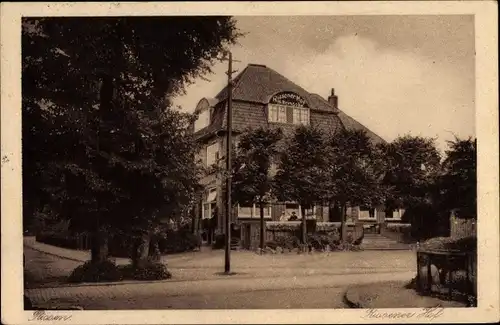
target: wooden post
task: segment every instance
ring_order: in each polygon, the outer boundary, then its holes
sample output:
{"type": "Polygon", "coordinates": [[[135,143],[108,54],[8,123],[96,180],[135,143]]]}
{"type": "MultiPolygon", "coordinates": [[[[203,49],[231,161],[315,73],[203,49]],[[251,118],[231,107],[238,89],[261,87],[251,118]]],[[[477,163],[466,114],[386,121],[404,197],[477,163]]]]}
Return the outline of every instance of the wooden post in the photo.
{"type": "MultiPolygon", "coordinates": [[[[448,279],[448,287],[449,285],[448,292],[449,298],[451,301],[453,292],[452,279],[452,271],[450,259],[450,257],[447,253],[446,258],[446,262],[445,264],[447,269],[448,279]]],[[[446,278],[443,280],[446,281],[446,278]]]]}
{"type": "Polygon", "coordinates": [[[416,286],[417,292],[422,292],[421,279],[420,273],[421,269],[421,256],[420,252],[417,251],[416,253],[417,263],[417,271],[416,282],[416,286]]]}
{"type": "Polygon", "coordinates": [[[232,72],[232,53],[229,51],[228,76],[228,87],[227,85],[228,93],[227,112],[226,157],[226,209],[225,232],[225,268],[224,266],[225,273],[230,273],[230,246],[231,238],[230,230],[232,206],[231,201],[231,175],[232,165],[231,161],[232,147],[232,72]]]}
{"type": "Polygon", "coordinates": [[[263,202],[259,202],[260,224],[260,246],[261,250],[263,250],[265,245],[265,231],[264,212],[264,204],[263,202]]]}
{"type": "Polygon", "coordinates": [[[432,281],[431,264],[431,255],[429,254],[427,254],[427,284],[428,286],[426,291],[429,293],[432,291],[432,281]]]}

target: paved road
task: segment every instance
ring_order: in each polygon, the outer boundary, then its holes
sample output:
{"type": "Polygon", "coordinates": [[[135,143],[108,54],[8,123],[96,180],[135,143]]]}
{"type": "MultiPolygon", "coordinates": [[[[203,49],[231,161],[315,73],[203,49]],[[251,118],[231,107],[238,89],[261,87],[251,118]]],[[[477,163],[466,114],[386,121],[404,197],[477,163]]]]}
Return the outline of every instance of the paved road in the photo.
{"type": "Polygon", "coordinates": [[[106,285],[89,285],[65,287],[31,289],[26,291],[28,296],[37,304],[51,304],[55,302],[82,306],[87,309],[124,309],[128,308],[139,309],[158,308],[159,304],[165,308],[190,308],[190,306],[205,306],[202,308],[227,308],[227,304],[231,303],[231,308],[248,308],[260,305],[259,298],[268,301],[276,300],[275,304],[270,302],[269,308],[282,308],[287,296],[291,297],[290,303],[298,304],[302,303],[304,308],[314,301],[324,301],[321,305],[333,303],[330,308],[334,308],[341,299],[341,293],[348,285],[386,281],[410,280],[414,273],[408,272],[390,273],[337,275],[318,275],[294,277],[247,278],[227,277],[221,277],[217,279],[197,281],[168,281],[141,283],[106,285]],[[309,299],[300,299],[301,296],[309,299]]]}
{"type": "Polygon", "coordinates": [[[216,273],[220,271],[222,259],[219,252],[195,255],[191,254],[181,255],[169,260],[168,266],[173,274],[173,279],[167,281],[153,282],[68,286],[64,281],[64,277],[81,263],[44,254],[26,247],[26,267],[32,282],[25,292],[35,303],[47,306],[54,305],[79,305],[87,309],[132,309],[235,308],[343,308],[342,294],[349,285],[385,281],[407,281],[414,276],[411,252],[369,252],[342,253],[327,255],[297,255],[261,256],[247,252],[240,252],[234,255],[233,269],[238,273],[232,276],[221,276],[216,273]]]}
{"type": "Polygon", "coordinates": [[[105,299],[91,300],[84,304],[85,310],[112,310],[135,309],[272,309],[305,308],[309,309],[320,308],[346,308],[343,299],[344,288],[336,287],[338,288],[314,288],[240,292],[229,294],[208,294],[185,296],[162,296],[134,297],[118,299],[105,299]]]}

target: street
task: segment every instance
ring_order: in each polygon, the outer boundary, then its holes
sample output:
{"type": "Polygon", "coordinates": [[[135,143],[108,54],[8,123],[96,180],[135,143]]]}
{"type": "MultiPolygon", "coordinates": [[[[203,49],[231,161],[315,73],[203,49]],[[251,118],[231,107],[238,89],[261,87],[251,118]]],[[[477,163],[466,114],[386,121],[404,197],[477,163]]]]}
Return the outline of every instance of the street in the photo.
{"type": "Polygon", "coordinates": [[[266,255],[262,256],[249,252],[235,252],[233,255],[235,275],[229,276],[220,275],[220,252],[188,253],[167,259],[169,268],[173,274],[173,279],[166,281],[138,282],[127,282],[112,284],[93,284],[71,285],[64,283],[64,278],[77,266],[82,263],[42,253],[25,246],[26,266],[29,283],[26,292],[35,304],[44,306],[78,305],[87,310],[114,309],[186,309],[190,308],[213,309],[228,308],[233,309],[248,308],[344,308],[343,294],[349,285],[399,280],[403,281],[410,280],[413,274],[410,252],[343,252],[327,255],[316,254],[310,255],[266,255]]]}

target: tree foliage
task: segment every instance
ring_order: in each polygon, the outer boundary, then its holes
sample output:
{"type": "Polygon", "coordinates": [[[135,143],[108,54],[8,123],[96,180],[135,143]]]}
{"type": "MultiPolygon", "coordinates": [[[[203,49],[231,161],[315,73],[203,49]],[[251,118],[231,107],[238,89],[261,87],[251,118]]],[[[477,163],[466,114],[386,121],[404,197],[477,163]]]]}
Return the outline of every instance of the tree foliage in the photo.
{"type": "Polygon", "coordinates": [[[440,195],[442,207],[447,210],[458,209],[458,215],[468,218],[476,218],[477,198],[477,175],[476,166],[477,152],[476,154],[477,143],[476,139],[469,138],[465,139],[455,138],[455,141],[449,141],[445,159],[443,162],[443,173],[440,179],[440,195]]]}
{"type": "Polygon", "coordinates": [[[297,202],[305,208],[309,208],[315,204],[321,202],[324,196],[324,187],[321,185],[324,183],[325,175],[324,169],[325,165],[325,159],[324,155],[325,141],[323,134],[320,130],[309,126],[299,126],[293,135],[288,141],[286,149],[281,153],[275,178],[274,194],[280,201],[292,201],[297,202]]]}
{"type": "Polygon", "coordinates": [[[382,202],[384,197],[380,184],[383,171],[383,160],[379,152],[374,146],[364,130],[350,130],[342,129],[337,132],[329,139],[327,149],[325,153],[327,160],[327,172],[325,198],[327,202],[337,202],[342,205],[349,203],[350,205],[373,206],[382,202]]]}
{"type": "Polygon", "coordinates": [[[282,133],[281,129],[266,129],[261,127],[252,130],[248,130],[240,136],[239,142],[233,162],[232,181],[233,186],[232,195],[235,203],[245,204],[264,203],[269,201],[273,182],[273,178],[270,172],[271,165],[278,154],[277,144],[282,138],[282,133]]]}
{"type": "Polygon", "coordinates": [[[435,146],[433,139],[407,135],[398,138],[392,142],[381,147],[385,161],[386,169],[383,184],[386,187],[387,199],[386,203],[390,205],[394,208],[400,207],[409,208],[432,204],[433,195],[436,191],[436,180],[439,175],[441,167],[440,162],[441,157],[435,146]]]}
{"type": "Polygon", "coordinates": [[[116,228],[146,228],[160,217],[180,215],[193,199],[193,193],[197,192],[199,171],[196,167],[194,159],[196,148],[189,132],[192,116],[172,109],[168,98],[180,93],[193,78],[207,74],[220,53],[239,36],[233,19],[226,17],[111,17],[89,18],[72,17],[42,18],[27,18],[23,20],[22,44],[23,48],[23,193],[25,205],[25,218],[41,207],[46,205],[62,217],[71,218],[81,229],[90,230],[104,226],[116,228]]]}

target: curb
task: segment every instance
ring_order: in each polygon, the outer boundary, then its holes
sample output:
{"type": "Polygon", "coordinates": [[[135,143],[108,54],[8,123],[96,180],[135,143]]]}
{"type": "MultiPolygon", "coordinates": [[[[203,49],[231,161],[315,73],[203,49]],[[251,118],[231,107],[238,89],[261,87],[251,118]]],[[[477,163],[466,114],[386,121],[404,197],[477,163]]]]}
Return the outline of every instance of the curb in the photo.
{"type": "Polygon", "coordinates": [[[54,253],[43,250],[34,246],[30,243],[25,243],[24,246],[34,250],[41,253],[51,256],[57,257],[63,259],[84,263],[88,261],[89,260],[83,260],[75,258],[64,256],[54,253]]]}
{"type": "Polygon", "coordinates": [[[344,303],[349,307],[347,308],[356,309],[360,309],[364,308],[361,304],[354,301],[349,296],[349,292],[351,289],[352,288],[348,288],[344,293],[343,295],[343,299],[344,303]]]}
{"type": "MultiPolygon", "coordinates": [[[[66,288],[65,287],[71,288],[74,287],[100,287],[109,286],[132,285],[143,284],[166,283],[178,283],[182,282],[203,281],[213,281],[224,280],[225,276],[217,273],[213,273],[218,276],[211,278],[189,279],[176,279],[172,277],[171,279],[157,280],[149,280],[145,281],[137,280],[131,280],[111,282],[96,282],[74,283],[64,283],[64,285],[54,286],[40,287],[30,288],[29,290],[66,288]]],[[[245,275],[241,277],[236,277],[239,279],[254,279],[277,278],[281,277],[281,275],[255,276],[248,276],[243,273],[235,272],[235,275],[245,275]]],[[[363,272],[352,272],[348,274],[366,275],[369,273],[363,272]]],[[[345,273],[339,273],[337,274],[317,274],[320,275],[327,275],[338,276],[345,275],[345,273]]],[[[370,274],[383,273],[387,273],[385,272],[376,272],[370,274]]],[[[309,275],[296,276],[299,277],[306,277],[309,275]]],[[[354,308],[363,308],[361,307],[351,307],[354,308]]]]}

